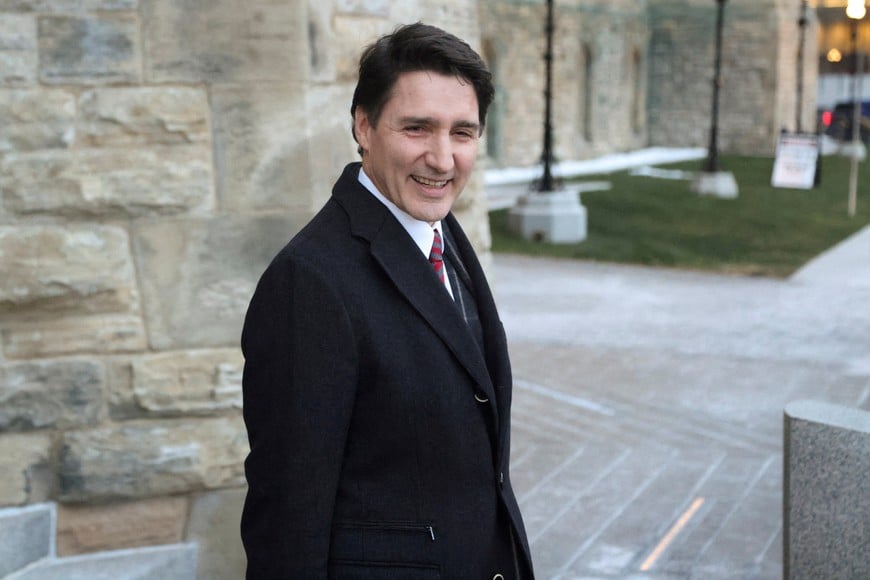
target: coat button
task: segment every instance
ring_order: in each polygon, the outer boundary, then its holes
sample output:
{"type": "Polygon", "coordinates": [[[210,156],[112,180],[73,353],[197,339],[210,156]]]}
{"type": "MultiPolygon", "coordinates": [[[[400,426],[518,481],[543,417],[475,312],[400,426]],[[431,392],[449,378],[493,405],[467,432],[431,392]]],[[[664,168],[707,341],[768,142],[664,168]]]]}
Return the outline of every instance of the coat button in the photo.
{"type": "Polygon", "coordinates": [[[499,473],[498,481],[499,487],[503,487],[504,485],[504,473],[502,472],[499,473]]]}
{"type": "Polygon", "coordinates": [[[504,576],[500,573],[498,573],[493,576],[492,580],[504,580],[504,576]]]}
{"type": "Polygon", "coordinates": [[[489,402],[489,400],[484,394],[477,392],[475,392],[474,397],[477,402],[481,403],[485,403],[489,402]]]}

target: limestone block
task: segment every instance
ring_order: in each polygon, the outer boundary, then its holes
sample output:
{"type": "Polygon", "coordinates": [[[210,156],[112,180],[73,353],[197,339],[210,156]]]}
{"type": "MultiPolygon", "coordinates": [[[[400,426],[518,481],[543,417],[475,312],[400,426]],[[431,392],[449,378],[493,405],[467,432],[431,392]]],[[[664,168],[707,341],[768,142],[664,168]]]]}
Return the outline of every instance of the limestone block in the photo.
{"type": "Polygon", "coordinates": [[[3,264],[3,275],[0,279],[0,312],[7,321],[55,318],[59,313],[90,314],[112,312],[132,312],[138,310],[138,298],[126,231],[119,227],[99,225],[81,226],[0,226],[0,260],[3,264]]]}
{"type": "Polygon", "coordinates": [[[79,100],[80,115],[77,136],[80,143],[93,146],[176,144],[204,142],[209,140],[209,109],[206,91],[202,88],[184,87],[137,87],[133,88],[100,88],[83,93],[79,100]]]}
{"type": "MultiPolygon", "coordinates": [[[[355,84],[357,80],[360,54],[365,46],[369,45],[380,36],[392,31],[396,23],[391,20],[375,16],[336,14],[333,18],[333,37],[334,42],[331,47],[334,55],[336,80],[340,82],[347,82],[355,84]]],[[[349,110],[349,102],[345,110],[349,110]]]]}
{"type": "Polygon", "coordinates": [[[91,361],[63,360],[5,364],[0,367],[0,431],[52,428],[72,428],[96,424],[100,418],[102,407],[103,379],[101,365],[91,361]]]}
{"type": "Polygon", "coordinates": [[[90,84],[135,83],[140,81],[141,58],[138,25],[134,15],[120,13],[112,16],[93,16],[78,18],[54,16],[41,17],[38,24],[39,72],[40,80],[49,84],[90,84]]]}
{"type": "Polygon", "coordinates": [[[379,16],[385,18],[390,16],[390,0],[336,0],[335,5],[335,10],[337,13],[354,14],[359,14],[373,16],[379,16]]]}
{"type": "Polygon", "coordinates": [[[145,79],[149,82],[220,82],[263,81],[289,82],[305,80],[308,62],[306,6],[304,2],[288,2],[284,0],[193,0],[185,2],[170,0],[141,0],[144,43],[147,56],[145,79]]]}
{"type": "Polygon", "coordinates": [[[36,12],[44,10],[49,0],[0,0],[0,11],[19,12],[36,12]]]}
{"type": "Polygon", "coordinates": [[[69,13],[99,11],[127,11],[136,9],[139,0],[47,0],[47,7],[41,11],[53,13],[69,13]]]}
{"type": "MultiPolygon", "coordinates": [[[[305,89],[303,85],[273,87],[251,87],[247,86],[217,87],[211,92],[214,109],[216,169],[218,179],[218,195],[222,208],[252,210],[294,208],[311,208],[309,185],[311,181],[305,89]]],[[[345,127],[350,127],[348,114],[345,127]]]]}
{"type": "Polygon", "coordinates": [[[181,146],[163,146],[138,149],[115,148],[66,151],[43,151],[8,155],[0,161],[0,185],[7,211],[22,214],[44,214],[72,216],[131,217],[210,211],[214,204],[211,151],[206,143],[181,146]]]}
{"type": "Polygon", "coordinates": [[[61,556],[181,542],[187,518],[188,500],[182,497],[168,497],[94,506],[57,505],[57,555],[61,556]]]}
{"type": "Polygon", "coordinates": [[[231,489],[199,494],[193,501],[185,540],[198,543],[200,554],[197,573],[197,578],[201,580],[221,580],[225,578],[244,578],[247,561],[238,530],[245,497],[246,489],[231,489]]]}
{"type": "Polygon", "coordinates": [[[48,500],[53,480],[51,469],[51,435],[44,433],[22,434],[0,433],[0,505],[20,505],[48,500]]]}
{"type": "Polygon", "coordinates": [[[0,127],[4,127],[0,135],[0,154],[12,151],[25,151],[37,149],[64,148],[70,145],[75,133],[75,120],[76,112],[74,95],[66,91],[54,90],[0,90],[0,127]]]}
{"type": "Polygon", "coordinates": [[[3,348],[7,359],[26,359],[89,353],[112,353],[140,351],[148,347],[141,315],[120,315],[101,315],[82,317],[73,316],[46,320],[11,323],[7,326],[0,328],[3,348]]]}
{"type": "Polygon", "coordinates": [[[28,15],[8,14],[0,12],[0,86],[15,86],[32,85],[36,82],[37,59],[37,45],[36,22],[34,17],[28,15]]]}
{"type": "Polygon", "coordinates": [[[170,415],[190,414],[204,414],[233,409],[241,409],[242,403],[241,381],[243,362],[239,349],[180,351],[147,356],[135,360],[132,365],[132,394],[136,405],[146,413],[170,415]]]}
{"type": "Polygon", "coordinates": [[[241,486],[244,480],[243,460],[249,448],[241,416],[210,419],[131,422],[97,429],[65,432],[60,453],[60,499],[68,502],[99,501],[115,498],[135,498],[182,493],[197,490],[241,486]]]}
{"type": "Polygon", "coordinates": [[[163,220],[136,223],[133,229],[135,258],[142,282],[143,301],[151,347],[158,350],[237,346],[245,311],[259,277],[273,256],[308,219],[310,214],[287,214],[277,216],[224,216],[209,220],[163,220]]]}

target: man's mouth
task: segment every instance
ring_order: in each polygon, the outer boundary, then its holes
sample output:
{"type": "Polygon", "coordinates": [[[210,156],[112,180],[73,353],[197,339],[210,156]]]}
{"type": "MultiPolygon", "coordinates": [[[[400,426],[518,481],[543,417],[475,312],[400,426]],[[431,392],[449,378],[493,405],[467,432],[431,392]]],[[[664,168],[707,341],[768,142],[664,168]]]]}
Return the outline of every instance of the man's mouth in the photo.
{"type": "Polygon", "coordinates": [[[411,176],[413,180],[422,185],[429,187],[441,188],[447,185],[450,180],[434,180],[419,176],[411,176]]]}

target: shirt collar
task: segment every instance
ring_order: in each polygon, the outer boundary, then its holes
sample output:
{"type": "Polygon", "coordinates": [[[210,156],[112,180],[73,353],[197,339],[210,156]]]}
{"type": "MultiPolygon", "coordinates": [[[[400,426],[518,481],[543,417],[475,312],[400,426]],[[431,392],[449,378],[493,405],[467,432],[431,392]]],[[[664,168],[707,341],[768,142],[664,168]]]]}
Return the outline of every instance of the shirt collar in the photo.
{"type": "Polygon", "coordinates": [[[427,222],[416,219],[398,207],[381,193],[361,167],[358,178],[359,182],[390,211],[408,233],[425,257],[429,256],[434,239],[434,228],[443,233],[440,220],[431,225],[427,222]]]}

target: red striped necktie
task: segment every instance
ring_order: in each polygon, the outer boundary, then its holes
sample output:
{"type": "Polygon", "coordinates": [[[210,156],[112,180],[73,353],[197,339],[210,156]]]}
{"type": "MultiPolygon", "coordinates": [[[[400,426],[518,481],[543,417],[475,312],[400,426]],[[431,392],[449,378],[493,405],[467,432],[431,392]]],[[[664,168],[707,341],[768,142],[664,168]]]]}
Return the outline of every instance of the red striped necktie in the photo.
{"type": "Polygon", "coordinates": [[[432,248],[429,256],[429,260],[443,285],[444,282],[443,246],[442,243],[442,239],[437,229],[434,229],[434,238],[432,248]]]}

